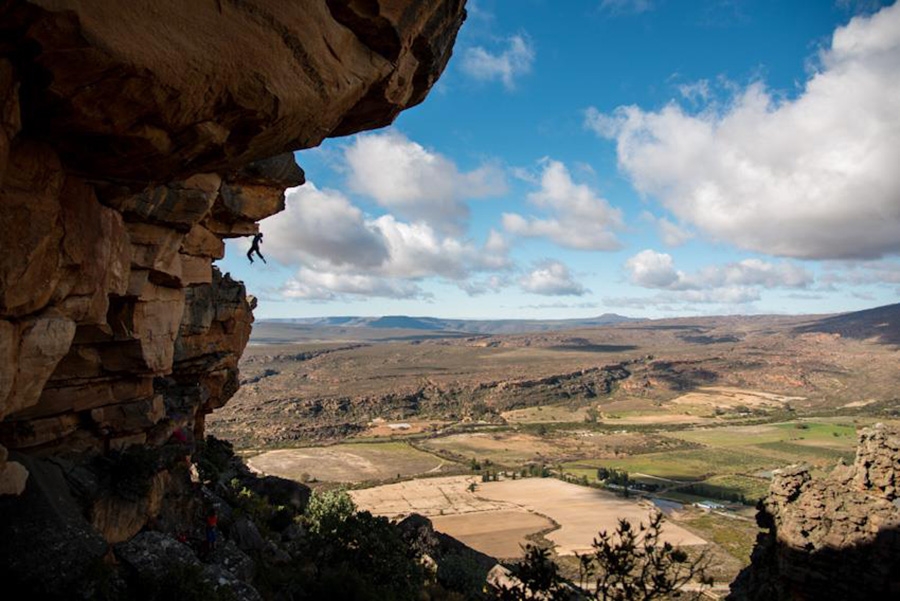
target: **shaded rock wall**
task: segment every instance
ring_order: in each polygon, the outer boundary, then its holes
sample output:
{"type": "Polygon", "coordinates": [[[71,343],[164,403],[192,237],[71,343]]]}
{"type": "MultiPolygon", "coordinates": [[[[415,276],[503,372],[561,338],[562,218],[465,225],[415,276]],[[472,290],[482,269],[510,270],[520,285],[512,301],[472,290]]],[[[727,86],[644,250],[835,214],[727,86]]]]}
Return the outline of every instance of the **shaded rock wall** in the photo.
{"type": "Polygon", "coordinates": [[[900,598],[900,429],[879,424],[861,432],[856,459],[853,465],[840,465],[826,478],[814,479],[805,467],[788,468],[777,474],[767,497],[762,501],[757,519],[760,526],[769,530],[759,535],[750,566],[743,571],[732,585],[731,600],[815,600],[824,599],[859,600],[900,598]]]}
{"type": "Polygon", "coordinates": [[[237,360],[249,337],[253,304],[240,283],[218,273],[211,263],[224,254],[223,239],[257,233],[257,221],[284,209],[284,189],[305,181],[290,151],[317,145],[325,138],[389,124],[401,110],[421,101],[445,66],[464,15],[463,0],[393,1],[334,0],[286,3],[269,0],[221,0],[213,2],[135,1],[13,0],[0,4],[0,416],[0,492],[21,493],[28,473],[21,464],[7,461],[7,448],[47,457],[74,452],[105,452],[139,444],[162,444],[176,428],[187,426],[202,436],[204,415],[227,401],[237,388],[237,360]]]}

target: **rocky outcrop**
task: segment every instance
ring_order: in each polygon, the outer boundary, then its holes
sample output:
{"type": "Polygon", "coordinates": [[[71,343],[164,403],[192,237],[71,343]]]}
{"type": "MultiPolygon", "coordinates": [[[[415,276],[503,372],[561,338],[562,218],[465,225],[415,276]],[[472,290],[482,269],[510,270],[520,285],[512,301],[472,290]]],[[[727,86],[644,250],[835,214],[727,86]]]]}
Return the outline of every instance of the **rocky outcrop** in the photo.
{"type": "Polygon", "coordinates": [[[203,564],[189,546],[161,533],[155,532],[145,532],[116,547],[116,557],[121,563],[128,578],[145,587],[167,583],[168,591],[186,583],[172,582],[176,579],[193,579],[192,587],[206,596],[213,596],[221,589],[229,592],[227,597],[243,601],[258,601],[262,597],[249,583],[253,562],[229,541],[219,549],[214,563],[203,564]]]}
{"type": "Polygon", "coordinates": [[[65,163],[81,173],[99,174],[127,185],[181,180],[200,172],[226,173],[286,151],[315,146],[325,138],[388,125],[402,109],[421,102],[445,65],[462,19],[462,0],[425,1],[325,0],[289,4],[272,0],[227,0],[187,4],[165,0],[76,2],[72,0],[30,0],[4,3],[3,26],[18,47],[13,57],[23,98],[21,122],[38,137],[52,142],[65,163]]]}
{"type": "Polygon", "coordinates": [[[421,101],[445,66],[464,15],[463,0],[276,2],[272,0],[224,0],[204,3],[14,0],[0,6],[0,281],[0,492],[22,492],[26,468],[6,461],[6,448],[41,455],[110,452],[138,444],[162,444],[179,427],[203,435],[203,416],[226,402],[238,387],[237,362],[250,333],[253,304],[240,283],[218,273],[212,263],[224,255],[223,239],[257,233],[257,221],[284,209],[284,190],[305,180],[290,151],[317,145],[327,138],[389,124],[400,111],[421,101]]]}
{"type": "Polygon", "coordinates": [[[826,478],[814,479],[806,467],[799,466],[783,470],[775,476],[769,494],[761,503],[757,521],[769,531],[759,534],[750,566],[744,570],[733,584],[730,599],[745,600],[891,599],[900,597],[900,430],[879,424],[861,432],[856,459],[853,465],[840,465],[826,478]]]}
{"type": "MultiPolygon", "coordinates": [[[[231,398],[239,384],[237,361],[250,335],[254,302],[241,285],[212,265],[225,254],[223,239],[257,233],[259,220],[284,209],[284,189],[305,182],[291,151],[318,145],[324,138],[386,125],[402,110],[421,101],[446,64],[465,13],[462,0],[321,0],[289,4],[272,0],[219,0],[214,2],[11,0],[0,3],[0,574],[9,587],[45,596],[94,598],[97,592],[70,588],[116,555],[131,572],[115,586],[136,586],[162,558],[143,559],[162,547],[179,555],[175,533],[196,525],[201,502],[186,462],[204,431],[204,417],[231,398]],[[151,526],[166,538],[134,537],[151,526]]],[[[241,581],[249,574],[237,552],[205,565],[197,582],[226,587],[240,598],[257,598],[241,581]]],[[[199,567],[181,552],[187,570],[199,567]]]]}

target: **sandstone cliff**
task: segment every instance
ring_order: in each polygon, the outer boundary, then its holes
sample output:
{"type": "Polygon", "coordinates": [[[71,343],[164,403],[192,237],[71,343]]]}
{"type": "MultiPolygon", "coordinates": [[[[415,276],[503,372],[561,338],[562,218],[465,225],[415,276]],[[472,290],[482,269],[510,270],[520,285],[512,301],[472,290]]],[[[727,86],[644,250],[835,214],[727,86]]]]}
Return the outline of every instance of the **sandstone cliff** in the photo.
{"type": "Polygon", "coordinates": [[[59,582],[69,566],[104,555],[107,544],[125,541],[166,512],[165,500],[189,486],[185,469],[173,469],[172,436],[200,440],[206,414],[225,403],[238,387],[237,361],[250,335],[254,303],[242,286],[212,265],[224,252],[223,239],[256,233],[258,221],[285,208],[283,190],[305,180],[290,151],[318,145],[324,138],[387,125],[403,109],[421,102],[448,62],[456,34],[465,17],[464,0],[314,0],[288,3],[274,0],[138,1],[12,0],[0,3],[0,495],[23,495],[20,505],[3,505],[3,570],[44,544],[41,570],[59,582]],[[138,495],[110,493],[98,479],[119,472],[126,482],[132,470],[149,471],[138,495]],[[126,449],[160,449],[166,454],[123,453],[126,449]],[[113,465],[91,463],[89,457],[115,457],[113,465]]]}
{"type": "Polygon", "coordinates": [[[880,424],[861,432],[855,464],[838,466],[827,478],[814,479],[805,467],[783,469],[774,478],[769,495],[762,501],[757,519],[761,527],[769,530],[759,535],[751,563],[732,585],[731,599],[736,601],[803,600],[863,600],[900,598],[900,430],[880,424]]]}
{"type": "MultiPolygon", "coordinates": [[[[445,66],[464,15],[463,0],[277,2],[270,0],[224,0],[189,3],[155,0],[132,1],[15,0],[0,6],[0,280],[0,445],[42,454],[120,449],[132,444],[164,442],[175,428],[187,425],[202,434],[203,415],[226,402],[237,387],[236,361],[248,339],[253,309],[241,285],[218,273],[211,263],[224,255],[223,239],[257,232],[257,221],[284,209],[283,189],[305,181],[289,151],[315,146],[325,138],[388,124],[402,109],[420,102],[445,66]]],[[[26,470],[6,461],[6,450],[0,447],[0,491],[21,493],[26,470]]]]}

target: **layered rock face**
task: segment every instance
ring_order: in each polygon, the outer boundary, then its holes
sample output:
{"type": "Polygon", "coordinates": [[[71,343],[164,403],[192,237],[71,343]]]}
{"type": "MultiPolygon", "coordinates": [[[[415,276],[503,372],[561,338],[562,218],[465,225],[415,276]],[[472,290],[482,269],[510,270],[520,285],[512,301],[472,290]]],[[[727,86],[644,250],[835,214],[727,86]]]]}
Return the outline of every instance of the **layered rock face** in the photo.
{"type": "MultiPolygon", "coordinates": [[[[9,586],[52,598],[70,598],[104,559],[139,567],[147,547],[186,550],[171,536],[198,528],[209,500],[185,460],[204,433],[204,416],[225,403],[238,388],[237,361],[249,338],[255,303],[242,286],[212,265],[225,254],[223,239],[256,234],[259,220],[284,209],[284,189],[305,182],[291,151],[317,145],[325,138],[386,125],[402,110],[421,101],[446,65],[465,14],[462,0],[221,0],[188,3],[169,0],[12,0],[0,3],[0,575],[9,586]]],[[[244,599],[259,598],[234,572],[206,566],[202,577],[244,599]]],[[[78,590],[77,594],[92,599],[97,591],[78,590]]]]}
{"type": "Polygon", "coordinates": [[[750,566],[744,570],[733,584],[730,598],[736,601],[753,600],[818,600],[823,599],[860,600],[900,598],[900,429],[879,425],[861,432],[855,463],[850,466],[840,465],[826,478],[814,479],[805,467],[788,468],[776,475],[769,494],[761,504],[757,522],[769,531],[759,535],[750,566]]]}
{"type": "Polygon", "coordinates": [[[257,233],[257,221],[284,209],[284,189],[305,181],[289,151],[318,145],[324,138],[386,125],[403,109],[420,102],[443,69],[464,16],[463,0],[334,0],[294,3],[271,0],[220,0],[215,2],[15,0],[0,5],[0,417],[0,493],[22,493],[28,470],[7,458],[7,449],[44,456],[75,452],[105,452],[139,444],[162,444],[177,427],[203,433],[203,415],[226,402],[237,388],[237,360],[249,337],[253,305],[242,285],[219,273],[211,263],[224,255],[223,239],[257,233]]]}

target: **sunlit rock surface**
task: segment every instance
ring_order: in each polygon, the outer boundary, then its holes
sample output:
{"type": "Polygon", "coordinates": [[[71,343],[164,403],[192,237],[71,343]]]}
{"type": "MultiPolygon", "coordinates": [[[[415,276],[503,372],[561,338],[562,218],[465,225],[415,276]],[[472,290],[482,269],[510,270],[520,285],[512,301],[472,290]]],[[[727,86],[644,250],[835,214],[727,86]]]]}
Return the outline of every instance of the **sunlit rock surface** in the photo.
{"type": "MultiPolygon", "coordinates": [[[[315,145],[328,137],[386,125],[403,109],[421,101],[445,66],[464,15],[461,0],[292,3],[238,0],[202,3],[40,0],[6,2],[0,10],[4,43],[0,48],[0,302],[0,440],[8,448],[43,453],[114,449],[165,438],[180,419],[202,434],[202,415],[226,402],[237,386],[237,360],[249,336],[252,308],[241,285],[217,273],[211,263],[224,255],[223,238],[255,234],[258,221],[284,209],[284,189],[305,182],[290,151],[315,145]],[[199,387],[191,407],[172,399],[174,385],[199,387]]],[[[0,478],[21,478],[4,469],[0,478]]]]}
{"type": "MultiPolygon", "coordinates": [[[[272,0],[223,0],[207,2],[76,0],[12,0],[0,4],[0,499],[0,574],[36,593],[65,596],[68,585],[110,553],[110,544],[124,545],[150,524],[171,534],[200,511],[184,459],[203,432],[204,415],[227,402],[238,386],[237,362],[251,332],[253,302],[242,285],[213,267],[224,254],[223,238],[255,234],[259,220],[284,209],[284,189],[305,182],[291,151],[315,146],[325,138],[388,125],[401,110],[421,102],[446,65],[465,14],[462,0],[396,0],[283,2],[272,0]],[[133,477],[142,486],[121,488],[133,477]]],[[[211,580],[225,583],[243,599],[255,596],[208,564],[211,580]]],[[[119,554],[140,569],[140,540],[119,554]]]]}

